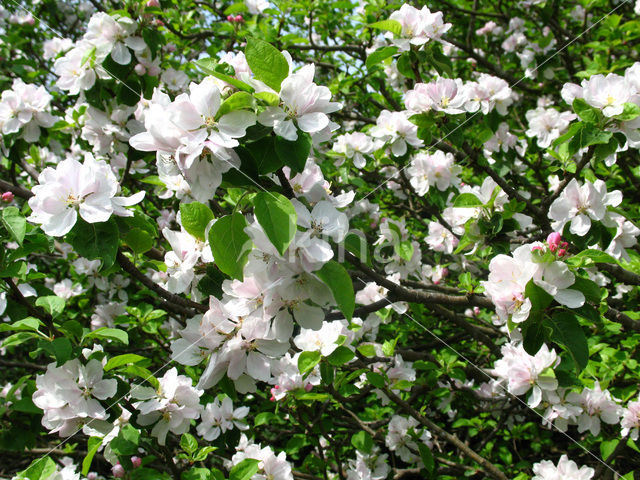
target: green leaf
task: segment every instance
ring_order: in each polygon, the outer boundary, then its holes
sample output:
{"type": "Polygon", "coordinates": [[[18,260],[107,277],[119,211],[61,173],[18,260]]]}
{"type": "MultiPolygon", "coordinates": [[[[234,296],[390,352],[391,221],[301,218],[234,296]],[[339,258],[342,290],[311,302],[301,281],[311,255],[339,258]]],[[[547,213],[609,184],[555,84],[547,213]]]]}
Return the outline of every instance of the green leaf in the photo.
{"type": "Polygon", "coordinates": [[[412,259],[414,252],[414,246],[410,240],[406,240],[395,244],[394,247],[395,253],[403,259],[408,262],[412,259]]]}
{"type": "Polygon", "coordinates": [[[432,65],[440,75],[445,75],[449,77],[449,78],[453,77],[453,73],[451,60],[447,56],[443,54],[440,48],[436,42],[432,42],[431,47],[424,50],[425,55],[428,63],[432,65]]]}
{"type": "Polygon", "coordinates": [[[9,233],[11,237],[20,245],[22,245],[26,232],[26,221],[25,217],[21,215],[19,209],[13,205],[2,209],[2,216],[1,220],[3,225],[9,233]]]}
{"type": "Polygon", "coordinates": [[[454,201],[454,207],[458,208],[459,207],[474,207],[483,206],[483,204],[474,194],[468,193],[463,193],[458,195],[454,201]]]}
{"type": "Polygon", "coordinates": [[[385,388],[386,383],[383,376],[377,373],[371,371],[367,371],[366,374],[367,379],[374,387],[382,389],[385,388]]]}
{"type": "Polygon", "coordinates": [[[575,154],[578,150],[592,145],[603,144],[607,144],[612,137],[613,133],[604,131],[592,124],[584,123],[580,129],[569,142],[569,151],[571,155],[575,154]]]}
{"type": "Polygon", "coordinates": [[[89,259],[102,259],[102,270],[110,268],[114,263],[118,249],[119,241],[119,231],[115,220],[112,216],[107,222],[97,223],[88,223],[79,218],[76,224],[66,237],[67,242],[73,246],[75,252],[80,255],[89,259]]]}
{"type": "Polygon", "coordinates": [[[312,140],[310,135],[306,132],[298,131],[298,137],[296,141],[289,141],[280,137],[276,137],[275,144],[276,153],[283,163],[291,168],[293,174],[302,172],[304,169],[312,147],[312,140]]]}
{"type": "Polygon", "coordinates": [[[589,266],[596,263],[617,263],[616,259],[603,251],[592,249],[588,249],[582,251],[566,260],[566,263],[575,267],[582,267],[589,266]]]}
{"type": "Polygon", "coordinates": [[[398,339],[396,338],[391,340],[386,340],[383,342],[382,349],[383,354],[389,357],[393,356],[395,351],[395,347],[397,343],[398,339]]]}
{"type": "Polygon", "coordinates": [[[579,371],[583,370],[587,366],[589,358],[589,352],[587,340],[583,330],[579,323],[575,314],[567,311],[560,311],[555,313],[548,322],[552,325],[552,340],[566,348],[574,361],[579,371]]]}
{"type": "Polygon", "coordinates": [[[428,446],[421,442],[418,442],[418,449],[425,468],[429,473],[429,474],[433,474],[435,470],[435,460],[431,451],[428,446]]]}
{"type": "Polygon", "coordinates": [[[44,325],[41,321],[33,317],[28,317],[10,324],[6,323],[0,324],[0,332],[9,331],[25,331],[38,332],[40,326],[44,325]]]}
{"type": "Polygon", "coordinates": [[[622,113],[618,115],[614,116],[615,119],[623,121],[629,121],[634,119],[640,116],[640,106],[629,102],[625,102],[622,113]]]}
{"type": "Polygon", "coordinates": [[[210,453],[214,451],[217,450],[217,447],[207,446],[200,448],[197,452],[193,454],[192,459],[193,457],[193,461],[205,461],[209,454],[210,453]]]}
{"type": "Polygon", "coordinates": [[[211,476],[209,469],[201,467],[195,467],[181,473],[181,480],[210,480],[211,476]]]}
{"type": "Polygon", "coordinates": [[[39,480],[43,480],[47,479],[55,473],[57,469],[55,462],[48,456],[44,456],[33,461],[28,468],[17,474],[17,479],[39,480]]]}
{"type": "Polygon", "coordinates": [[[259,92],[254,94],[254,97],[260,100],[269,106],[278,106],[280,99],[278,95],[271,92],[259,92]]]}
{"type": "Polygon", "coordinates": [[[253,110],[255,107],[255,100],[253,96],[246,92],[241,91],[233,94],[223,101],[216,115],[218,119],[230,112],[245,109],[253,110]]]}
{"type": "Polygon", "coordinates": [[[606,461],[613,452],[617,446],[621,439],[612,439],[610,440],[605,440],[601,442],[600,447],[600,451],[602,459],[606,461]]]}
{"type": "Polygon", "coordinates": [[[241,213],[236,212],[232,214],[225,216],[216,221],[211,228],[208,236],[215,263],[222,272],[235,279],[243,280],[243,269],[248,259],[248,256],[252,248],[252,243],[249,237],[244,230],[247,225],[245,218],[241,213]]]}
{"type": "Polygon", "coordinates": [[[104,367],[105,372],[125,365],[137,363],[147,359],[141,355],[133,354],[122,354],[109,359],[104,367]]]}
{"type": "Polygon", "coordinates": [[[102,327],[87,334],[84,338],[101,338],[113,340],[116,340],[128,346],[128,335],[126,331],[114,328],[110,328],[102,327]]]}
{"type": "Polygon", "coordinates": [[[525,288],[525,297],[529,299],[532,305],[531,310],[535,312],[545,310],[553,301],[553,297],[547,293],[544,289],[535,284],[533,280],[530,280],[527,284],[525,288]]]}
{"type": "Polygon", "coordinates": [[[37,298],[35,304],[40,307],[41,307],[55,319],[57,317],[62,313],[65,307],[65,301],[63,298],[53,295],[51,296],[45,296],[37,298]]]}
{"type": "Polygon", "coordinates": [[[131,248],[134,253],[139,254],[144,253],[148,251],[153,247],[154,243],[154,238],[145,230],[136,227],[128,231],[123,237],[124,242],[131,248]]]}
{"type": "Polygon", "coordinates": [[[327,358],[328,362],[332,365],[336,366],[340,366],[345,364],[352,360],[355,356],[353,351],[347,347],[343,346],[338,346],[327,358]]]}
{"type": "Polygon", "coordinates": [[[398,51],[398,47],[391,46],[387,46],[378,49],[369,55],[366,60],[366,64],[367,70],[374,66],[397,53],[398,51]]]}
{"type": "Polygon", "coordinates": [[[573,102],[572,106],[577,115],[585,122],[590,123],[597,124],[602,117],[602,114],[599,109],[597,109],[589,105],[585,100],[580,98],[576,98],[573,102]]]}
{"type": "Polygon", "coordinates": [[[282,82],[289,75],[289,65],[286,59],[282,53],[266,41],[253,37],[248,38],[244,53],[248,64],[257,79],[261,81],[278,92],[282,82]]]}
{"type": "Polygon", "coordinates": [[[374,345],[370,344],[362,344],[357,347],[358,351],[364,356],[369,358],[372,357],[376,356],[376,351],[374,345]]]}
{"type": "Polygon", "coordinates": [[[238,464],[231,469],[229,473],[229,480],[248,480],[252,477],[257,473],[259,469],[258,465],[260,461],[256,459],[246,458],[238,464]]]}
{"type": "Polygon", "coordinates": [[[84,458],[82,462],[82,475],[85,476],[87,475],[90,469],[92,461],[94,457],[102,443],[102,437],[90,437],[88,441],[87,449],[87,453],[84,458]]]}
{"type": "Polygon", "coordinates": [[[111,441],[110,446],[114,453],[119,456],[128,456],[137,454],[140,435],[140,432],[131,425],[127,423],[119,432],[117,437],[111,441]]]}
{"type": "Polygon", "coordinates": [[[402,25],[397,21],[388,19],[377,22],[368,25],[368,27],[380,30],[388,31],[396,35],[400,35],[402,32],[402,25]]]}
{"type": "Polygon", "coordinates": [[[173,480],[176,478],[171,476],[166,472],[162,472],[152,468],[143,467],[139,467],[134,469],[129,473],[130,476],[130,480],[173,480]]]}
{"type": "Polygon", "coordinates": [[[274,420],[278,418],[274,413],[270,412],[262,412],[255,416],[254,425],[256,427],[265,424],[267,424],[274,420]]]}
{"type": "Polygon", "coordinates": [[[598,304],[601,298],[600,291],[600,287],[596,283],[589,279],[580,276],[576,276],[574,283],[571,287],[573,289],[578,290],[584,294],[587,301],[598,304]]]}
{"type": "Polygon", "coordinates": [[[297,215],[294,207],[290,200],[282,195],[272,192],[260,192],[253,198],[254,212],[257,220],[262,227],[265,233],[273,245],[282,256],[286,251],[294,237],[297,230],[297,215]]]}
{"type": "Polygon", "coordinates": [[[318,351],[303,351],[300,355],[298,359],[298,368],[301,374],[304,375],[312,370],[320,361],[321,357],[321,353],[318,351]]]}
{"type": "Polygon", "coordinates": [[[237,88],[237,89],[251,93],[255,90],[249,85],[228,75],[222,73],[215,70],[217,63],[214,59],[210,58],[203,58],[194,62],[201,70],[207,74],[215,77],[237,88]]]}
{"type": "Polygon", "coordinates": [[[195,437],[188,433],[186,433],[181,436],[180,442],[180,446],[184,451],[190,455],[194,453],[199,447],[198,443],[195,437]]]}
{"type": "Polygon", "coordinates": [[[62,365],[71,359],[72,353],[72,347],[71,343],[69,339],[65,337],[56,338],[45,346],[45,349],[55,356],[58,367],[62,365]]]}
{"type": "Polygon", "coordinates": [[[364,233],[359,230],[351,230],[344,239],[344,247],[350,252],[360,259],[364,264],[370,264],[370,261],[367,241],[364,233]]]}
{"type": "Polygon", "coordinates": [[[209,207],[199,202],[188,203],[190,204],[182,203],[180,205],[181,223],[186,231],[201,241],[205,241],[205,229],[214,217],[213,213],[209,207]]]}
{"type": "Polygon", "coordinates": [[[324,264],[322,268],[314,273],[328,286],[332,293],[339,309],[344,315],[346,319],[351,320],[355,307],[355,296],[352,281],[346,269],[335,261],[331,260],[324,264]]]}
{"type": "Polygon", "coordinates": [[[526,352],[531,356],[535,356],[542,346],[545,341],[546,337],[545,323],[542,320],[542,314],[538,312],[532,312],[527,320],[523,323],[521,325],[523,340],[523,346],[526,352]]]}
{"type": "Polygon", "coordinates": [[[360,431],[351,436],[351,444],[358,450],[363,453],[368,454],[371,452],[374,444],[373,439],[369,433],[365,431],[360,431]]]}
{"type": "Polygon", "coordinates": [[[4,339],[1,345],[5,348],[19,345],[25,342],[35,338],[41,338],[37,333],[31,332],[24,331],[13,334],[4,339]]]}

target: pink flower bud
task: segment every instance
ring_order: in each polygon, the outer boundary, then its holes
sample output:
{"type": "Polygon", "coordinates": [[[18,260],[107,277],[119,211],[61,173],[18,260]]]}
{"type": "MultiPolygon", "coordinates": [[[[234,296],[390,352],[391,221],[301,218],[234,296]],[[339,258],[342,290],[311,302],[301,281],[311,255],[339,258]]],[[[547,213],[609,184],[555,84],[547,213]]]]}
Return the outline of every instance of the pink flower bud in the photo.
{"type": "Polygon", "coordinates": [[[307,383],[304,388],[306,392],[309,392],[313,389],[313,385],[309,383],[307,383]]]}
{"type": "Polygon", "coordinates": [[[1,197],[3,202],[9,203],[13,201],[14,199],[14,195],[12,192],[8,191],[3,193],[2,193],[1,197]]]}
{"type": "Polygon", "coordinates": [[[112,470],[112,475],[116,478],[120,478],[124,477],[125,473],[125,470],[123,466],[119,463],[116,464],[116,465],[112,467],[111,472],[112,470]]]}
{"type": "Polygon", "coordinates": [[[478,316],[480,313],[480,308],[476,306],[473,308],[473,312],[475,316],[478,316]]]}
{"type": "Polygon", "coordinates": [[[98,476],[99,475],[95,472],[89,472],[87,475],[87,480],[97,480],[98,476]]]}
{"type": "Polygon", "coordinates": [[[562,242],[560,245],[560,247],[566,249],[568,246],[568,242],[562,242]]]}
{"type": "Polygon", "coordinates": [[[236,15],[235,20],[234,18],[235,22],[242,23],[244,22],[244,20],[242,16],[243,15],[236,15]]]}
{"type": "Polygon", "coordinates": [[[544,251],[542,247],[537,245],[533,247],[532,248],[532,252],[539,251],[541,254],[544,251]]]}
{"type": "Polygon", "coordinates": [[[144,75],[146,73],[146,69],[145,66],[139,63],[134,67],[134,69],[135,73],[140,76],[144,75]]]}
{"type": "Polygon", "coordinates": [[[235,22],[235,17],[231,15],[229,15],[226,17],[229,22],[235,22]]]}
{"type": "Polygon", "coordinates": [[[565,256],[567,252],[565,249],[562,248],[558,250],[558,256],[561,257],[565,256]]]}
{"type": "Polygon", "coordinates": [[[548,242],[549,246],[553,245],[558,246],[562,240],[561,234],[558,232],[553,232],[548,235],[547,240],[547,244],[548,242]]]}
{"type": "Polygon", "coordinates": [[[552,252],[554,252],[558,249],[558,245],[556,244],[550,244],[549,246],[549,250],[552,252]]]}
{"type": "Polygon", "coordinates": [[[134,468],[136,468],[140,467],[142,463],[142,459],[140,457],[136,456],[132,456],[130,460],[134,468]]]}
{"type": "Polygon", "coordinates": [[[447,269],[446,267],[442,269],[441,275],[443,278],[447,276],[448,276],[449,272],[448,267],[447,269]]]}
{"type": "Polygon", "coordinates": [[[155,19],[154,22],[155,25],[158,26],[163,26],[165,25],[163,21],[159,19],[155,19]]]}
{"type": "Polygon", "coordinates": [[[146,4],[147,7],[160,7],[160,4],[158,0],[148,0],[146,4]]]}

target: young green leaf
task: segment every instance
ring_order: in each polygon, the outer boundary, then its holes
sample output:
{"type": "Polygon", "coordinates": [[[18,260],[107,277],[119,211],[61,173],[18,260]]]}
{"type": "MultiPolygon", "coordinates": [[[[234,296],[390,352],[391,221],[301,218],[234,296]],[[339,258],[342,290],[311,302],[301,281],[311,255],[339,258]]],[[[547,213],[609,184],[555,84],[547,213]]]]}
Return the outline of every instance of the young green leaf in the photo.
{"type": "Polygon", "coordinates": [[[26,221],[25,217],[21,215],[18,207],[10,206],[3,209],[1,220],[3,225],[7,230],[12,238],[20,245],[22,245],[26,232],[26,221]]]}
{"type": "Polygon", "coordinates": [[[289,65],[286,59],[282,53],[272,45],[265,41],[254,37],[250,37],[245,48],[245,56],[248,64],[257,79],[263,82],[276,91],[280,91],[281,83],[289,75],[289,65]]]}
{"type": "Polygon", "coordinates": [[[274,192],[260,192],[253,198],[255,216],[273,245],[282,256],[286,251],[294,237],[297,230],[297,215],[293,204],[284,196],[274,192]]]}
{"type": "Polygon", "coordinates": [[[201,241],[205,241],[205,230],[210,221],[215,217],[209,207],[199,202],[193,202],[191,203],[181,203],[180,206],[181,221],[182,225],[186,231],[201,241]]]}
{"type": "Polygon", "coordinates": [[[236,465],[230,470],[229,476],[229,480],[248,480],[254,476],[258,471],[259,460],[256,459],[246,458],[236,465]]]}
{"type": "Polygon", "coordinates": [[[67,242],[71,244],[77,254],[89,259],[102,259],[102,269],[104,270],[110,267],[114,264],[118,249],[119,243],[119,230],[115,220],[112,216],[107,222],[95,223],[88,223],[79,218],[76,224],[66,237],[67,242]]]}
{"type": "Polygon", "coordinates": [[[399,36],[402,32],[402,25],[398,21],[394,20],[387,19],[367,25],[371,28],[387,31],[399,36]]]}
{"type": "Polygon", "coordinates": [[[573,313],[566,311],[558,311],[548,321],[552,328],[552,340],[566,348],[580,372],[587,366],[589,359],[589,351],[586,336],[576,317],[573,313]]]}
{"type": "Polygon", "coordinates": [[[314,273],[328,286],[332,293],[340,311],[344,314],[346,319],[351,320],[355,307],[355,297],[352,280],[346,269],[335,261],[331,260],[324,264],[322,268],[314,273]]]}
{"type": "Polygon", "coordinates": [[[208,236],[215,263],[222,272],[236,279],[243,280],[243,270],[252,247],[252,243],[249,237],[243,229],[248,225],[242,213],[235,212],[235,213],[223,217],[216,221],[211,228],[208,236]]]}
{"type": "Polygon", "coordinates": [[[298,131],[298,138],[294,141],[289,141],[280,137],[276,137],[275,146],[276,153],[283,163],[291,168],[292,173],[299,173],[303,171],[310,153],[311,152],[312,142],[311,137],[307,132],[298,131]]]}
{"type": "Polygon", "coordinates": [[[298,368],[301,374],[304,375],[312,370],[319,362],[321,358],[321,355],[319,351],[305,351],[300,354],[298,361],[298,368]]]}

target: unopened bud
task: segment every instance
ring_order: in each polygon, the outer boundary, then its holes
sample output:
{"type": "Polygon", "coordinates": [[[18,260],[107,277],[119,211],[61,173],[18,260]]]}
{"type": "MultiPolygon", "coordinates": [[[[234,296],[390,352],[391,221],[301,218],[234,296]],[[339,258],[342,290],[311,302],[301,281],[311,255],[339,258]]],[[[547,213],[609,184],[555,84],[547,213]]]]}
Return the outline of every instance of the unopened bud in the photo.
{"type": "Polygon", "coordinates": [[[146,69],[145,66],[140,63],[138,63],[134,68],[135,73],[140,76],[144,75],[146,73],[146,69]]]}
{"type": "Polygon", "coordinates": [[[140,467],[142,463],[142,459],[140,457],[136,456],[132,456],[130,460],[134,468],[136,468],[140,467]]]}
{"type": "Polygon", "coordinates": [[[243,15],[236,15],[235,19],[234,17],[235,22],[242,23],[244,22],[244,20],[242,16],[243,15]]]}
{"type": "Polygon", "coordinates": [[[558,250],[558,256],[561,257],[565,256],[567,252],[565,249],[562,248],[558,250]]]}
{"type": "Polygon", "coordinates": [[[312,384],[308,383],[307,383],[304,388],[306,392],[310,392],[312,390],[313,386],[312,384]]]}
{"type": "Polygon", "coordinates": [[[548,235],[547,240],[547,244],[548,242],[549,246],[553,245],[558,246],[562,240],[561,234],[558,232],[553,232],[548,235]]]}
{"type": "Polygon", "coordinates": [[[549,246],[549,250],[552,252],[554,252],[558,249],[558,245],[556,244],[550,244],[549,246]]]}
{"type": "Polygon", "coordinates": [[[235,22],[235,17],[231,15],[229,15],[226,17],[227,21],[231,22],[235,22]]]}
{"type": "Polygon", "coordinates": [[[112,467],[111,472],[112,470],[112,475],[116,478],[120,478],[124,477],[125,473],[125,470],[123,466],[119,463],[116,464],[116,465],[112,467]]]}
{"type": "Polygon", "coordinates": [[[98,476],[99,475],[95,472],[89,472],[87,475],[87,480],[97,480],[98,476]]]}
{"type": "Polygon", "coordinates": [[[8,191],[3,193],[2,193],[1,197],[3,202],[9,203],[13,201],[14,199],[14,195],[12,192],[8,191]]]}
{"type": "Polygon", "coordinates": [[[147,7],[160,7],[160,4],[158,0],[148,0],[146,4],[147,7]]]}

